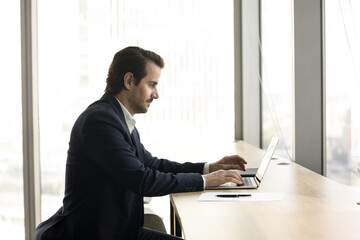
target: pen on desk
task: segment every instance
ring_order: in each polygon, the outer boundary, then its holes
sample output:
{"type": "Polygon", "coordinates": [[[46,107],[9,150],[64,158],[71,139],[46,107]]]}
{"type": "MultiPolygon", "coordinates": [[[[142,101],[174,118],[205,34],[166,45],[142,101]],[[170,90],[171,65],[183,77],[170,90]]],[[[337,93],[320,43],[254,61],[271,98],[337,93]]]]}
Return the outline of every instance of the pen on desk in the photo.
{"type": "Polygon", "coordinates": [[[246,197],[251,197],[251,194],[219,194],[221,195],[216,195],[216,197],[227,198],[231,198],[246,197]]]}

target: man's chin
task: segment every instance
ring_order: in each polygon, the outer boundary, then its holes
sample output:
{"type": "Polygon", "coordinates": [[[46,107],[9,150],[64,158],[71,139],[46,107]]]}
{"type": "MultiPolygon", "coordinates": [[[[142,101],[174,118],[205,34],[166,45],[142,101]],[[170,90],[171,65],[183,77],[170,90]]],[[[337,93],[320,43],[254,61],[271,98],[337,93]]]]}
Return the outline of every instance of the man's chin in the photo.
{"type": "Polygon", "coordinates": [[[140,111],[137,113],[143,113],[144,114],[148,112],[148,108],[143,108],[138,110],[140,111]]]}

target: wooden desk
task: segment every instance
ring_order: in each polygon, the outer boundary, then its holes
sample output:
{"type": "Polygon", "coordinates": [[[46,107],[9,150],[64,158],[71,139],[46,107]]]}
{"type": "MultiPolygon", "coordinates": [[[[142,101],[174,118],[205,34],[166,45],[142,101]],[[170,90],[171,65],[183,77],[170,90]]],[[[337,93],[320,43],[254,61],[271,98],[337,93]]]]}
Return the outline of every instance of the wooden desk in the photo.
{"type": "MultiPolygon", "coordinates": [[[[249,240],[254,239],[258,240],[269,239],[304,240],[314,239],[318,240],[327,239],[360,239],[360,205],[356,205],[360,200],[360,194],[359,190],[343,185],[315,173],[293,162],[288,165],[278,165],[282,160],[271,161],[260,187],[255,190],[230,190],[234,191],[275,192],[281,192],[285,194],[283,201],[263,202],[197,202],[198,198],[202,192],[173,194],[170,197],[174,217],[178,220],[178,227],[181,227],[184,237],[188,240],[211,239],[221,240],[242,239],[249,240]]],[[[260,162],[263,151],[243,142],[236,142],[234,150],[252,164],[260,162]]],[[[177,229],[172,229],[176,232],[182,232],[177,229]]]]}

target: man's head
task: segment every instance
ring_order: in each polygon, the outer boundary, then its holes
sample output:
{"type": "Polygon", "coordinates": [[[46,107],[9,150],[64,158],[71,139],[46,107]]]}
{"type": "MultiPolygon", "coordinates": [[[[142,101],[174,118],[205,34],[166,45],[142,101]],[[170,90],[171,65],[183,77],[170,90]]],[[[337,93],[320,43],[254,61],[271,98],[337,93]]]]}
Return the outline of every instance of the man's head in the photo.
{"type": "Polygon", "coordinates": [[[164,65],[163,59],[158,55],[152,52],[136,47],[128,47],[115,54],[113,61],[110,66],[107,81],[107,85],[105,91],[111,93],[117,97],[130,113],[132,115],[139,113],[146,113],[153,99],[157,99],[159,96],[157,89],[157,85],[159,81],[161,70],[164,65]]]}
{"type": "Polygon", "coordinates": [[[107,80],[106,81],[107,83],[105,91],[111,93],[115,95],[124,89],[124,80],[125,74],[129,72],[133,74],[135,81],[136,85],[140,83],[141,79],[147,75],[147,71],[146,67],[147,63],[151,62],[162,69],[164,66],[164,62],[162,58],[157,54],[151,51],[145,50],[141,48],[137,47],[128,47],[123,49],[116,53],[111,64],[109,68],[107,80]]]}

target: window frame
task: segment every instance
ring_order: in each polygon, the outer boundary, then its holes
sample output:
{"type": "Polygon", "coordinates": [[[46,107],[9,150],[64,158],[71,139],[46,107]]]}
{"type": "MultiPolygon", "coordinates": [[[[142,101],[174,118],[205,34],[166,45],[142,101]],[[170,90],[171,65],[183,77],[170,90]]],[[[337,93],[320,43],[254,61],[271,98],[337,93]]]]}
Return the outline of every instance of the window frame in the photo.
{"type": "MultiPolygon", "coordinates": [[[[324,41],[324,0],[313,1],[311,0],[293,0],[294,48],[293,110],[293,144],[292,155],[295,162],[311,170],[323,175],[326,173],[326,162],[325,129],[326,125],[325,118],[325,63],[324,50],[325,46],[324,41]]],[[[242,36],[240,45],[242,57],[241,70],[242,76],[240,85],[242,105],[241,126],[242,131],[239,139],[243,140],[261,148],[262,123],[261,110],[261,91],[258,77],[261,78],[261,63],[259,55],[261,46],[259,40],[258,47],[249,47],[253,44],[242,36]]],[[[261,36],[260,32],[261,28],[261,1],[256,1],[241,0],[241,13],[251,10],[252,15],[250,24],[244,20],[250,21],[242,17],[241,29],[243,35],[248,23],[252,28],[255,29],[252,33],[251,39],[260,40],[261,36]],[[253,4],[258,4],[258,10],[253,4]]]]}
{"type": "Polygon", "coordinates": [[[324,72],[325,66],[324,50],[325,46],[324,41],[324,0],[313,1],[311,0],[294,0],[294,58],[295,66],[294,87],[293,91],[294,95],[294,134],[293,132],[294,144],[293,155],[296,162],[305,167],[324,176],[325,171],[326,151],[324,131],[326,126],[325,119],[325,76],[324,72]]]}
{"type": "Polygon", "coordinates": [[[33,239],[36,226],[40,223],[40,213],[41,201],[40,194],[41,190],[40,179],[40,163],[39,132],[38,97],[37,70],[37,0],[21,0],[20,6],[21,16],[21,61],[22,95],[22,102],[23,142],[23,171],[24,193],[24,215],[25,239],[33,239]]]}

